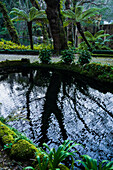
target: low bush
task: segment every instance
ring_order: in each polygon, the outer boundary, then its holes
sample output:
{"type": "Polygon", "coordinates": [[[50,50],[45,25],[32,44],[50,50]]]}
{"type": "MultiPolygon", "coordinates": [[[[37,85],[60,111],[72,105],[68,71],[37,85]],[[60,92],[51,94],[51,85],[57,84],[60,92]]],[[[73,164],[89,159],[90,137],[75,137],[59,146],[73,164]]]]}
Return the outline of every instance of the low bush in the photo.
{"type": "Polygon", "coordinates": [[[91,75],[91,77],[93,77],[99,80],[102,80],[103,82],[103,80],[107,82],[113,82],[113,66],[103,65],[96,63],[90,63],[92,64],[88,64],[83,67],[84,68],[82,69],[87,71],[87,75],[91,75]]]}
{"type": "Polygon", "coordinates": [[[78,61],[81,65],[89,63],[91,59],[91,52],[90,52],[87,50],[81,50],[83,51],[79,51],[79,57],[78,61]]]}
{"type": "Polygon", "coordinates": [[[82,160],[78,160],[79,162],[80,163],[84,166],[85,170],[113,170],[113,161],[103,160],[103,161],[99,163],[99,166],[96,159],[92,159],[90,156],[86,155],[82,155],[81,158],[82,156],[82,160]]]}
{"type": "Polygon", "coordinates": [[[49,64],[51,61],[51,51],[46,49],[42,49],[44,50],[40,50],[39,55],[39,56],[41,63],[45,64],[49,64]]]}
{"type": "Polygon", "coordinates": [[[67,50],[63,50],[61,53],[61,59],[63,62],[63,63],[67,64],[71,64],[73,62],[75,57],[74,54],[75,50],[74,52],[73,49],[65,49],[67,50]]]}

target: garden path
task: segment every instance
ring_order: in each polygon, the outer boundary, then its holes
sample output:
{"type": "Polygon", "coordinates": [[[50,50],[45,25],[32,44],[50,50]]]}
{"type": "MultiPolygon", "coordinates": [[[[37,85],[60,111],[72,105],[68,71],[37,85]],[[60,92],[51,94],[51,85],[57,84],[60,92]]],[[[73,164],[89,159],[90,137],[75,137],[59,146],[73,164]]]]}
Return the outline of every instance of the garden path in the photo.
{"type": "MultiPolygon", "coordinates": [[[[23,58],[27,58],[31,60],[29,61],[32,62],[39,61],[39,56],[37,55],[17,55],[9,54],[11,55],[7,54],[0,54],[0,61],[11,60],[19,60],[23,58]]],[[[92,62],[97,62],[103,64],[113,65],[113,58],[105,57],[107,58],[101,57],[92,57],[91,63],[92,62]]],[[[56,62],[60,61],[60,57],[52,57],[52,62],[56,62]]],[[[76,57],[75,60],[76,63],[78,61],[78,57],[76,57]]]]}

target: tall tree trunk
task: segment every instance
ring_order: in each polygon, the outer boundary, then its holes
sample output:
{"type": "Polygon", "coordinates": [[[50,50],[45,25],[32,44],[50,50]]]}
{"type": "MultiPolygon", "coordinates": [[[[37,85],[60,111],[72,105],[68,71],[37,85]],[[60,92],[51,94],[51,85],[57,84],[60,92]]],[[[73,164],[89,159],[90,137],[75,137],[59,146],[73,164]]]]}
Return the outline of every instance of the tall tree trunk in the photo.
{"type": "Polygon", "coordinates": [[[18,35],[16,30],[11,20],[10,19],[9,14],[8,16],[8,12],[4,3],[0,2],[0,11],[2,12],[4,20],[5,20],[5,24],[11,37],[13,42],[19,44],[20,44],[18,35]]]}
{"type": "Polygon", "coordinates": [[[33,50],[33,44],[32,31],[32,21],[28,22],[27,23],[28,29],[30,41],[30,45],[32,50],[33,50]]]}
{"type": "Polygon", "coordinates": [[[59,51],[64,49],[67,48],[67,42],[65,32],[64,30],[62,21],[60,11],[60,0],[55,0],[53,1],[49,0],[45,0],[45,1],[47,5],[46,14],[47,12],[47,17],[49,21],[51,32],[53,40],[54,48],[55,51],[59,52],[59,51]]]}
{"type": "MultiPolygon", "coordinates": [[[[73,45],[73,24],[72,23],[68,25],[67,30],[67,40],[72,42],[73,45]]],[[[71,7],[71,1],[70,0],[66,0],[65,4],[66,8],[66,10],[69,10],[71,7]]],[[[69,17],[68,20],[70,20],[69,17]]]]}
{"type": "Polygon", "coordinates": [[[92,51],[92,49],[90,45],[85,36],[81,26],[80,22],[76,22],[77,28],[83,39],[86,43],[89,49],[89,51],[92,51]]]}
{"type": "MultiPolygon", "coordinates": [[[[77,47],[78,47],[78,39],[77,30],[77,26],[73,25],[74,39],[74,46],[77,47]]],[[[72,0],[73,4],[73,12],[75,12],[75,8],[78,1],[76,0],[72,0]]]]}

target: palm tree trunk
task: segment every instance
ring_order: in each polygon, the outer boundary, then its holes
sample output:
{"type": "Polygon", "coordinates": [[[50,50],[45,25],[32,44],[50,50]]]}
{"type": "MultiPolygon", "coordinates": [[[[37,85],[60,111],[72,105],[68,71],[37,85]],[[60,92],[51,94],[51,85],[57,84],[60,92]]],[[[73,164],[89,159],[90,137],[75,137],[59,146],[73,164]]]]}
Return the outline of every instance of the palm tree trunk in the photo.
{"type": "Polygon", "coordinates": [[[32,21],[28,22],[27,23],[28,29],[30,41],[30,45],[32,50],[33,50],[33,44],[32,31],[32,21]]]}
{"type": "Polygon", "coordinates": [[[92,49],[90,45],[85,36],[81,26],[80,22],[76,22],[77,28],[83,39],[86,43],[89,49],[89,51],[92,51],[92,49]]]}

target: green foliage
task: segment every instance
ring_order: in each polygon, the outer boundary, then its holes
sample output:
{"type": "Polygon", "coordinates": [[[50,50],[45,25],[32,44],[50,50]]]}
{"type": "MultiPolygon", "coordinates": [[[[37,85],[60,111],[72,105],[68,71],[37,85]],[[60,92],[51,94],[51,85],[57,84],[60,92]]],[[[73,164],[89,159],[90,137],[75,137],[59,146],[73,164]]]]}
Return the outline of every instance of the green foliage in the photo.
{"type": "Polygon", "coordinates": [[[82,41],[78,46],[77,50],[88,50],[88,47],[86,43],[84,42],[86,41],[82,41]]]}
{"type": "Polygon", "coordinates": [[[22,169],[24,170],[35,170],[33,167],[29,166],[24,168],[22,169]]]}
{"type": "Polygon", "coordinates": [[[37,155],[37,158],[39,170],[47,170],[49,161],[48,156],[47,158],[44,154],[42,161],[41,160],[39,155],[37,155]]]}
{"type": "Polygon", "coordinates": [[[6,121],[6,119],[2,116],[0,114],[0,121],[3,123],[7,122],[6,121]]]}
{"type": "MultiPolygon", "coordinates": [[[[3,39],[1,39],[0,44],[0,49],[8,49],[12,50],[19,49],[28,49],[28,46],[20,45],[17,44],[12,42],[13,41],[7,41],[3,39]]],[[[30,48],[29,47],[29,49],[30,49],[30,48]]]]}
{"type": "Polygon", "coordinates": [[[17,16],[13,18],[12,21],[19,21],[26,20],[27,22],[34,21],[41,19],[47,19],[45,11],[41,10],[40,11],[34,7],[32,7],[29,9],[29,13],[28,14],[25,10],[21,10],[17,8],[13,8],[11,12],[10,11],[10,15],[15,15],[17,16]]]}
{"type": "Polygon", "coordinates": [[[51,61],[51,51],[46,49],[44,49],[39,52],[39,56],[41,63],[46,64],[50,63],[51,61]]]}
{"type": "Polygon", "coordinates": [[[67,50],[63,50],[61,53],[61,59],[63,62],[63,63],[67,64],[71,64],[74,60],[75,56],[74,55],[75,50],[74,52],[72,49],[65,49],[67,50]]]}
{"type": "Polygon", "coordinates": [[[10,13],[10,14],[15,15],[17,16],[13,18],[12,21],[27,21],[28,30],[29,34],[31,48],[33,51],[33,47],[32,32],[32,22],[35,21],[40,21],[42,20],[43,22],[47,20],[47,18],[46,14],[44,10],[40,10],[40,11],[34,7],[31,7],[29,10],[25,11],[26,10],[21,10],[17,8],[13,8],[11,12],[10,13]]]}
{"type": "Polygon", "coordinates": [[[64,26],[68,26],[70,23],[74,23],[76,25],[77,22],[86,21],[84,22],[89,22],[90,21],[91,23],[91,20],[88,19],[96,15],[97,14],[99,9],[97,8],[92,8],[88,9],[85,11],[84,12],[84,8],[85,7],[76,5],[75,7],[75,11],[73,12],[72,10],[68,10],[62,11],[62,13],[66,18],[70,18],[70,20],[66,20],[64,23],[64,26]]]}
{"type": "Polygon", "coordinates": [[[42,149],[41,150],[41,154],[44,154],[45,156],[46,161],[49,163],[49,169],[54,170],[59,167],[57,166],[68,157],[71,157],[72,165],[72,170],[73,168],[74,161],[73,156],[75,157],[75,154],[74,153],[78,151],[70,152],[69,151],[70,149],[78,145],[81,145],[76,143],[73,144],[73,141],[65,140],[67,141],[63,141],[65,142],[59,146],[57,150],[55,150],[55,148],[50,149],[48,145],[45,143],[42,145],[45,146],[49,151],[49,153],[42,149]]]}
{"type": "Polygon", "coordinates": [[[84,70],[87,71],[87,75],[92,76],[90,77],[98,78],[98,80],[109,82],[113,82],[113,66],[103,65],[96,63],[91,63],[93,64],[88,64],[83,67],[84,70]]]}
{"type": "Polygon", "coordinates": [[[93,54],[113,54],[113,50],[95,50],[94,49],[93,54]]]}
{"type": "Polygon", "coordinates": [[[14,25],[10,19],[9,14],[8,16],[8,12],[4,3],[0,2],[0,11],[2,12],[4,20],[5,20],[5,24],[10,35],[14,43],[20,44],[17,32],[14,25]]]}
{"type": "Polygon", "coordinates": [[[5,145],[4,146],[4,150],[9,149],[13,148],[12,147],[12,143],[10,143],[5,145]]]}
{"type": "MultiPolygon", "coordinates": [[[[7,41],[3,39],[1,39],[0,44],[0,49],[5,50],[9,50],[7,49],[12,50],[30,50],[30,46],[20,45],[17,44],[12,42],[13,41],[7,41]]],[[[34,50],[40,50],[45,49],[45,48],[49,50],[53,49],[53,45],[52,47],[51,44],[38,44],[40,45],[36,44],[34,46],[34,50]]]]}
{"type": "Polygon", "coordinates": [[[82,156],[82,160],[76,160],[79,161],[81,164],[82,162],[82,164],[85,168],[85,170],[113,170],[113,161],[109,162],[111,161],[105,160],[103,160],[100,164],[99,162],[99,166],[96,159],[92,159],[90,156],[86,155],[82,155],[81,158],[82,156]],[[106,163],[108,164],[105,164],[106,163]]]}
{"type": "MultiPolygon", "coordinates": [[[[108,49],[110,48],[105,45],[106,42],[110,42],[111,41],[109,37],[112,37],[108,34],[104,34],[104,30],[99,30],[99,31],[94,34],[94,35],[90,32],[88,31],[84,32],[84,34],[89,42],[91,43],[93,49],[108,49]],[[102,39],[105,37],[108,37],[106,39],[102,39]]],[[[79,49],[81,45],[82,50],[83,48],[84,50],[84,46],[85,42],[83,42],[80,44],[79,49]]],[[[82,39],[82,37],[80,36],[78,37],[82,39]]]]}
{"type": "Polygon", "coordinates": [[[89,63],[91,59],[91,52],[90,52],[87,50],[83,50],[79,52],[79,57],[78,61],[81,65],[89,63]]]}

